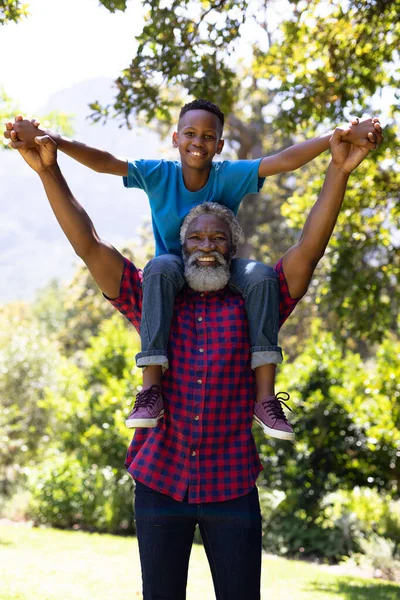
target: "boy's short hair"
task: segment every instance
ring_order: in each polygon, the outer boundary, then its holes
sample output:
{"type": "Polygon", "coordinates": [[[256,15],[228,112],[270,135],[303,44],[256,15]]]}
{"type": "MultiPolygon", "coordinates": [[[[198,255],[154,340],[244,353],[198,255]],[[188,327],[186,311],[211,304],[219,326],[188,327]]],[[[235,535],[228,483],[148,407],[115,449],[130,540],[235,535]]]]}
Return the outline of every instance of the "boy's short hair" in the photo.
{"type": "Polygon", "coordinates": [[[186,216],[182,224],[180,231],[180,240],[182,245],[184,244],[188,228],[193,220],[205,214],[211,214],[223,220],[228,226],[231,234],[232,256],[236,253],[238,243],[241,241],[243,233],[242,229],[237,219],[232,211],[225,206],[214,202],[204,202],[194,207],[186,216]]]}
{"type": "Polygon", "coordinates": [[[191,102],[186,104],[181,108],[179,116],[179,121],[183,115],[192,110],[204,110],[216,115],[219,120],[221,124],[222,130],[224,126],[224,114],[217,105],[210,101],[203,99],[196,99],[191,102]]]}

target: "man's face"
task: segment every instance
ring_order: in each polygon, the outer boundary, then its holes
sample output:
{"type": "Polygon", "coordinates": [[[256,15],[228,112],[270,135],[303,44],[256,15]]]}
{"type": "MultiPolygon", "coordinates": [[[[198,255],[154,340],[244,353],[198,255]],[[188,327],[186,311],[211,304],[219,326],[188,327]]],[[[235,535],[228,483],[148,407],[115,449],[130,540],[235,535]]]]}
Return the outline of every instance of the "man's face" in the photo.
{"type": "Polygon", "coordinates": [[[183,247],[184,273],[189,286],[196,291],[214,291],[224,288],[227,284],[230,277],[230,264],[232,256],[232,248],[230,230],[225,221],[211,214],[205,214],[194,219],[189,225],[183,247]]]}
{"type": "Polygon", "coordinates": [[[215,154],[220,154],[223,148],[224,142],[221,138],[222,132],[222,126],[217,116],[205,110],[191,110],[183,115],[178,124],[178,131],[173,133],[173,146],[179,149],[182,164],[187,167],[199,170],[201,170],[209,167],[215,154]]]}

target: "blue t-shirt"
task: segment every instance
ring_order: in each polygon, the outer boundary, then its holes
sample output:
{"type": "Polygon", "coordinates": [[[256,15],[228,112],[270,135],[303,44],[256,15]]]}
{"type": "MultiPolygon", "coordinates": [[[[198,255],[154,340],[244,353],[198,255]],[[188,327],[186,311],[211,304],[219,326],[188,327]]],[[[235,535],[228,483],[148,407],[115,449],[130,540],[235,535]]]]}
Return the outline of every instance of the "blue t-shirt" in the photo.
{"type": "Polygon", "coordinates": [[[123,177],[124,187],[133,187],[143,189],[148,196],[152,215],[152,223],[156,245],[156,256],[171,253],[181,256],[181,245],[179,237],[180,230],[183,220],[193,207],[205,202],[215,202],[225,205],[236,214],[243,198],[250,193],[257,193],[264,183],[264,179],[257,176],[261,158],[256,160],[242,160],[217,162],[213,163],[207,183],[203,188],[195,192],[189,191],[185,186],[182,173],[181,163],[177,161],[153,160],[146,160],[128,161],[128,177],[123,177]]]}

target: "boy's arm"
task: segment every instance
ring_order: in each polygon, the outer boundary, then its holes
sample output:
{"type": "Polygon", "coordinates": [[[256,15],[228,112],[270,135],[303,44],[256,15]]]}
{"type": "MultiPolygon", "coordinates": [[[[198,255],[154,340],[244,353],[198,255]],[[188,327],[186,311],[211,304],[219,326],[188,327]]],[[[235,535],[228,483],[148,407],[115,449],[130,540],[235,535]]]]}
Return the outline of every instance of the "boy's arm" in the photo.
{"type": "Polygon", "coordinates": [[[48,136],[35,138],[36,147],[31,149],[21,149],[20,153],[29,166],[38,173],[43,185],[52,209],[61,227],[76,253],[86,264],[99,287],[109,298],[117,298],[120,293],[120,286],[124,265],[123,256],[112,246],[100,239],[89,216],[72,194],[58,166],[56,159],[56,143],[48,136]]]}
{"type": "Polygon", "coordinates": [[[306,221],[299,242],[289,249],[283,257],[282,264],[291,298],[299,298],[305,293],[317,264],[324,254],[326,248],[337,220],[344,196],[350,173],[359,165],[369,152],[368,148],[353,145],[343,141],[345,131],[336,128],[331,138],[330,145],[332,157],[321,192],[306,221]]]}
{"type": "Polygon", "coordinates": [[[128,172],[128,165],[127,161],[100,149],[94,148],[51,131],[39,128],[39,123],[35,120],[29,121],[18,114],[14,123],[8,122],[4,134],[7,139],[11,139],[10,147],[18,150],[35,149],[35,137],[49,135],[56,143],[58,148],[75,160],[97,172],[123,176],[127,176],[128,172]],[[18,138],[11,138],[11,131],[14,131],[18,138]]]}
{"type": "MultiPolygon", "coordinates": [[[[311,139],[294,145],[274,155],[263,158],[260,162],[258,173],[259,177],[265,177],[279,173],[293,171],[307,163],[329,148],[329,141],[333,132],[330,132],[320,137],[311,139]]],[[[357,146],[366,148],[370,150],[375,148],[377,143],[382,141],[381,129],[378,118],[368,118],[359,122],[358,119],[354,119],[350,128],[346,130],[344,141],[349,142],[357,146]]]]}

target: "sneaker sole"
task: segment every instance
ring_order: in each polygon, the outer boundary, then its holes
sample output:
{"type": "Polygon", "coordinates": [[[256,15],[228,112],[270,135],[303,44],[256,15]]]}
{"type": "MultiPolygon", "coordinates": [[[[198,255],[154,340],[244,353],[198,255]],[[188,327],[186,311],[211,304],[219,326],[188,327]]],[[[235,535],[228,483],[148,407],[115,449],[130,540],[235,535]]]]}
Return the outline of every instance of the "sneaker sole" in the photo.
{"type": "Polygon", "coordinates": [[[125,425],[129,428],[142,428],[140,427],[148,428],[152,428],[156,427],[159,419],[161,419],[164,414],[164,410],[162,410],[157,417],[153,418],[143,419],[128,419],[125,421],[125,425]]]}
{"type": "Polygon", "coordinates": [[[253,418],[256,423],[260,425],[266,435],[274,438],[283,440],[294,441],[295,439],[295,433],[281,431],[270,428],[264,423],[254,414],[253,418]]]}

